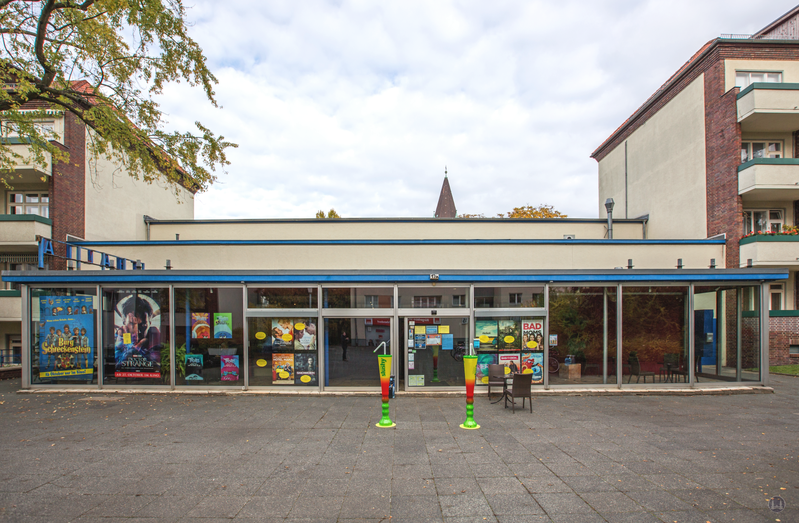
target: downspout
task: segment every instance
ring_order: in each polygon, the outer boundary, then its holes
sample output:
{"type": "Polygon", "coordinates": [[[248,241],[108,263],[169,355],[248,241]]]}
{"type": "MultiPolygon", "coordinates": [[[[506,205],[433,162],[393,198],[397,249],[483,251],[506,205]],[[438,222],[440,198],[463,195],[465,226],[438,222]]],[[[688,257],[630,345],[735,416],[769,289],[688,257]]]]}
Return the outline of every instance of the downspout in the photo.
{"type": "Polygon", "coordinates": [[[150,224],[152,221],[156,221],[155,219],[147,215],[143,215],[143,217],[146,227],[146,240],[150,242],[150,224]]]}

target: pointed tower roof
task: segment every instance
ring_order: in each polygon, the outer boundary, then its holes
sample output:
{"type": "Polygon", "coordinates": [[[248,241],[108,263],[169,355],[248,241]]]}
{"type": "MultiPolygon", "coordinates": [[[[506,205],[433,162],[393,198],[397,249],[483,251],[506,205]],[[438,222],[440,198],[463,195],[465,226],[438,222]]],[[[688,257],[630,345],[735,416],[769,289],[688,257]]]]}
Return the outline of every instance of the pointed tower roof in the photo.
{"type": "Polygon", "coordinates": [[[446,166],[445,169],[445,176],[441,190],[437,206],[435,213],[435,217],[440,218],[453,218],[457,217],[456,207],[454,201],[448,180],[446,166]]]}

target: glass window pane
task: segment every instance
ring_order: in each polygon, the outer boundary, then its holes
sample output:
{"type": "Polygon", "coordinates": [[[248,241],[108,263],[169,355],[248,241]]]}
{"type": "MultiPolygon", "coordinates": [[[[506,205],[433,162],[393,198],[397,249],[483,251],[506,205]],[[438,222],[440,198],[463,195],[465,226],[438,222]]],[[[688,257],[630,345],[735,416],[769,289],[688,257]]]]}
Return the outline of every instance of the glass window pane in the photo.
{"type": "MultiPolygon", "coordinates": [[[[142,288],[138,289],[103,289],[103,347],[104,383],[111,385],[170,385],[169,294],[169,288],[142,288]]],[[[181,368],[182,359],[179,359],[177,369],[181,368]]]]}
{"type": "Polygon", "coordinates": [[[316,318],[248,318],[249,354],[249,366],[248,370],[250,386],[268,386],[275,385],[286,386],[315,387],[319,385],[316,318]]]}
{"type": "Polygon", "coordinates": [[[548,367],[551,384],[567,384],[584,383],[617,384],[616,359],[616,297],[617,291],[615,287],[551,287],[549,306],[550,313],[549,326],[550,341],[548,367]],[[568,357],[572,363],[567,366],[566,362],[568,357]]]}
{"type": "Polygon", "coordinates": [[[39,214],[39,210],[38,206],[26,206],[25,208],[26,214],[33,215],[37,215],[39,214]]]}
{"type": "Polygon", "coordinates": [[[199,386],[231,386],[240,387],[244,385],[244,379],[240,369],[243,362],[243,309],[242,298],[243,288],[223,288],[209,287],[207,288],[175,288],[175,303],[176,361],[179,365],[176,369],[176,385],[199,386]]]}
{"type": "Polygon", "coordinates": [[[39,199],[38,194],[26,194],[25,197],[25,202],[28,203],[38,203],[39,199]]]}
{"type": "Polygon", "coordinates": [[[94,289],[31,289],[31,344],[30,348],[31,378],[33,384],[87,385],[97,381],[97,347],[95,333],[97,299],[94,289]]]}
{"type": "Polygon", "coordinates": [[[41,214],[40,215],[44,217],[49,217],[49,207],[45,206],[42,206],[40,209],[41,214]]]}
{"type": "Polygon", "coordinates": [[[744,73],[737,73],[736,76],[736,86],[737,86],[743,89],[744,88],[748,86],[748,74],[744,73]]]}
{"type": "Polygon", "coordinates": [[[380,380],[376,356],[373,352],[382,341],[386,341],[391,355],[390,323],[391,319],[387,317],[376,318],[333,318],[324,320],[325,329],[324,354],[327,372],[324,385],[334,387],[380,387],[380,380]]]}
{"type": "Polygon", "coordinates": [[[49,195],[47,194],[42,194],[40,198],[42,203],[49,203],[49,195]]]}
{"type": "Polygon", "coordinates": [[[469,302],[469,287],[454,287],[442,285],[431,286],[404,287],[400,286],[398,290],[399,302],[398,307],[403,308],[422,308],[426,309],[449,308],[460,308],[467,307],[469,302]]]}
{"type": "Polygon", "coordinates": [[[10,207],[10,214],[24,214],[24,207],[22,206],[14,206],[10,207]]]}
{"type": "Polygon", "coordinates": [[[765,157],[766,147],[766,143],[753,143],[752,146],[753,154],[753,158],[761,158],[765,157]]]}
{"type": "Polygon", "coordinates": [[[762,73],[749,73],[750,83],[761,82],[765,81],[764,80],[764,74],[762,73]]]}
{"type": "Polygon", "coordinates": [[[408,352],[408,364],[406,386],[412,389],[421,387],[465,386],[463,359],[469,339],[470,330],[469,319],[465,317],[437,317],[420,317],[408,318],[408,331],[406,335],[406,345],[410,341],[408,352]]]}
{"type": "Polygon", "coordinates": [[[544,307],[544,287],[525,287],[519,286],[517,287],[475,287],[475,308],[513,308],[517,307],[532,308],[544,307]],[[514,303],[512,299],[519,300],[514,303]]]}
{"type": "Polygon", "coordinates": [[[781,149],[781,143],[776,142],[772,142],[768,144],[768,148],[769,152],[779,152],[781,149]]]}
{"type": "Polygon", "coordinates": [[[744,163],[750,159],[749,156],[749,144],[743,143],[742,142],[741,151],[741,162],[744,163]]]}
{"type": "Polygon", "coordinates": [[[248,288],[248,308],[318,308],[318,298],[317,287],[313,286],[312,287],[290,288],[283,288],[279,287],[271,288],[248,288]]]}
{"type": "Polygon", "coordinates": [[[323,288],[323,308],[393,308],[393,301],[394,291],[393,287],[385,287],[381,288],[369,287],[354,287],[350,288],[323,288]],[[367,307],[367,296],[369,305],[367,307]]]}
{"type": "Polygon", "coordinates": [[[765,76],[765,81],[768,82],[781,82],[781,73],[767,73],[765,76]]]}
{"type": "Polygon", "coordinates": [[[9,196],[9,201],[11,202],[18,203],[22,203],[24,199],[24,195],[19,193],[11,193],[9,196]]]}

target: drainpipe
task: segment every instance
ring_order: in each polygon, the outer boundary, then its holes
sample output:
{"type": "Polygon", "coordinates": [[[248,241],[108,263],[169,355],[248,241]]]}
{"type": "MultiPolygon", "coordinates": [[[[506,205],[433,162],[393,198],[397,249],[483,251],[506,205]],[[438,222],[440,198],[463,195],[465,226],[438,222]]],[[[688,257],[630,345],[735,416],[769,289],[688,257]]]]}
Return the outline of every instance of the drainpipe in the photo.
{"type": "Polygon", "coordinates": [[[146,227],[146,240],[149,241],[150,239],[150,223],[157,220],[147,215],[143,215],[143,217],[146,227]]]}

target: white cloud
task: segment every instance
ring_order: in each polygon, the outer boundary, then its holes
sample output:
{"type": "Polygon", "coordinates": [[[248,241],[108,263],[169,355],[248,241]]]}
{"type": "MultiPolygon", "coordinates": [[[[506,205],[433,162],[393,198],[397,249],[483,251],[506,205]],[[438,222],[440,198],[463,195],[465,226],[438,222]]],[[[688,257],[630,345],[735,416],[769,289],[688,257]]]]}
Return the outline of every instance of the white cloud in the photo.
{"type": "Polygon", "coordinates": [[[314,216],[316,210],[334,208],[343,216],[433,216],[446,164],[458,212],[495,214],[519,205],[546,203],[574,217],[596,217],[597,167],[588,155],[704,43],[722,33],[753,33],[794,6],[788,0],[774,0],[766,7],[742,0],[668,1],[511,1],[263,2],[198,0],[187,15],[195,22],[191,32],[202,46],[219,80],[216,90],[221,110],[204,103],[201,91],[182,84],[168,87],[160,101],[173,127],[187,130],[197,119],[241,146],[228,154],[232,164],[207,193],[197,196],[197,218],[298,218],[314,216]]]}

